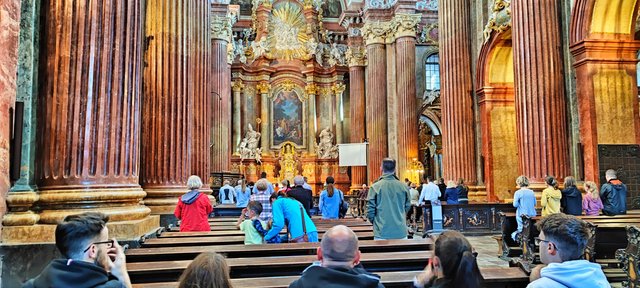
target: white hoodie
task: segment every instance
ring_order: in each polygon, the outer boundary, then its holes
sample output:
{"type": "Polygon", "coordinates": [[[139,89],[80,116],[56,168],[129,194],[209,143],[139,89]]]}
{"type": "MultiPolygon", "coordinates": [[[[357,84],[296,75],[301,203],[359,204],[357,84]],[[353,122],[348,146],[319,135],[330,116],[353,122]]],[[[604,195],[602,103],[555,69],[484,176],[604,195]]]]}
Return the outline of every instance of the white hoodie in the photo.
{"type": "Polygon", "coordinates": [[[541,270],[541,278],[529,284],[526,288],[570,288],[611,287],[604,274],[600,265],[584,260],[574,260],[560,263],[552,263],[541,270]]]}

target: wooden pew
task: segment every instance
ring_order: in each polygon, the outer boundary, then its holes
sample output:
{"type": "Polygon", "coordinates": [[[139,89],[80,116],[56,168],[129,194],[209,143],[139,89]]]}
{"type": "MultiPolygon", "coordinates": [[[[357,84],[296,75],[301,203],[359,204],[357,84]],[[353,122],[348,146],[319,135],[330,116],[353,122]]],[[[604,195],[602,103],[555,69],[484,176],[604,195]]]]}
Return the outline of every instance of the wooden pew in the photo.
{"type": "MultiPolygon", "coordinates": [[[[322,222],[314,223],[317,228],[330,228],[336,225],[344,225],[350,227],[365,227],[372,226],[371,222],[359,221],[355,221],[351,222],[322,222]]],[[[222,222],[223,224],[216,223],[210,224],[211,231],[220,231],[235,230],[236,228],[235,224],[225,224],[222,222]]],[[[178,232],[180,227],[172,227],[167,230],[173,232],[178,232]]]]}
{"type": "MultiPolygon", "coordinates": [[[[196,237],[208,237],[231,236],[241,236],[245,234],[236,228],[235,228],[231,230],[205,231],[206,232],[165,232],[160,234],[157,238],[173,238],[196,237]]],[[[362,232],[373,231],[372,226],[358,226],[354,227],[349,227],[355,232],[362,232]]],[[[317,228],[319,233],[326,232],[330,228],[324,227],[317,228]]]]}
{"type": "MultiPolygon", "coordinates": [[[[264,256],[303,255],[314,255],[320,243],[287,243],[282,244],[244,245],[196,246],[175,247],[143,248],[132,249],[126,251],[126,255],[128,263],[148,261],[171,260],[192,260],[199,254],[203,252],[215,252],[223,254],[228,258],[249,257],[256,255],[264,256]]],[[[425,251],[433,249],[433,241],[427,238],[421,239],[399,240],[365,240],[359,241],[360,251],[364,253],[373,252],[419,251],[425,251]]]]}
{"type": "MultiPolygon", "coordinates": [[[[141,246],[146,248],[157,247],[186,246],[218,245],[239,244],[244,244],[245,235],[241,236],[212,237],[194,237],[172,238],[162,238],[148,239],[141,243],[141,246]]],[[[374,236],[372,231],[365,231],[361,232],[355,232],[359,240],[373,240],[374,236]]],[[[325,232],[319,232],[320,239],[325,232]]]]}
{"type": "Polygon", "coordinates": [[[615,255],[616,259],[620,261],[622,270],[625,274],[625,277],[623,287],[640,287],[640,247],[638,243],[640,242],[640,229],[635,226],[628,226],[625,228],[627,235],[628,245],[623,249],[618,250],[615,255]]]}

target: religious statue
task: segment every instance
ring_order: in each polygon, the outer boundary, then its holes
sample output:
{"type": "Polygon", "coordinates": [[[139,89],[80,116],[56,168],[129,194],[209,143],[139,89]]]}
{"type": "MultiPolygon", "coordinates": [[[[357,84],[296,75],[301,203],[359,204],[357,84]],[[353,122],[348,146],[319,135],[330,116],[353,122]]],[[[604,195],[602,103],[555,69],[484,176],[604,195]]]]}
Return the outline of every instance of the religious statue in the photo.
{"type": "Polygon", "coordinates": [[[432,158],[436,155],[436,148],[435,137],[433,134],[429,143],[427,143],[427,146],[429,150],[430,154],[432,158]]]}
{"type": "Polygon", "coordinates": [[[261,147],[258,147],[258,143],[261,137],[261,133],[254,130],[251,124],[248,125],[248,130],[245,134],[245,136],[240,144],[238,148],[238,152],[240,153],[241,161],[245,159],[256,159],[257,163],[261,163],[261,155],[262,151],[261,147]]]}
{"type": "Polygon", "coordinates": [[[296,158],[295,148],[291,142],[288,142],[283,145],[279,154],[280,172],[280,176],[282,180],[286,179],[292,182],[295,175],[298,175],[297,163],[296,158]]]}
{"type": "Polygon", "coordinates": [[[318,158],[323,159],[333,159],[338,157],[338,147],[333,144],[333,138],[334,136],[329,127],[327,127],[321,131],[319,135],[320,141],[317,145],[317,154],[318,158]]]}

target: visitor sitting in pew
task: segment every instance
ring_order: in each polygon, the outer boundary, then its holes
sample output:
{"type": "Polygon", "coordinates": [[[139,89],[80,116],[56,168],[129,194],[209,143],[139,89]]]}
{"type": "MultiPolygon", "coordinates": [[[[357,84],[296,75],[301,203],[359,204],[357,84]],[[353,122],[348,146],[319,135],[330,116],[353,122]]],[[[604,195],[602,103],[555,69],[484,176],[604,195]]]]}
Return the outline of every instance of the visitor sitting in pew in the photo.
{"type": "Polygon", "coordinates": [[[468,204],[468,187],[464,184],[464,180],[463,178],[459,178],[458,180],[456,189],[458,190],[458,200],[459,204],[468,204]]]}
{"type": "Polygon", "coordinates": [[[480,288],[481,276],[472,247],[468,240],[459,232],[455,231],[445,231],[439,236],[435,242],[435,256],[430,259],[423,272],[414,278],[414,287],[430,287],[453,288],[463,287],[468,288],[480,288]]]}
{"type": "Polygon", "coordinates": [[[279,234],[286,225],[288,233],[290,234],[289,239],[290,242],[318,242],[318,233],[315,225],[309,216],[304,210],[304,208],[300,202],[292,198],[286,197],[286,195],[280,192],[277,193],[277,198],[272,204],[272,213],[273,217],[272,222],[272,226],[264,238],[266,241],[270,241],[279,234]]]}
{"type": "Polygon", "coordinates": [[[451,180],[447,182],[447,187],[445,191],[446,196],[446,200],[445,198],[447,204],[459,204],[458,199],[459,196],[458,191],[456,184],[453,180],[451,180]]]}
{"type": "Polygon", "coordinates": [[[62,222],[56,226],[55,235],[56,246],[65,259],[55,259],[36,277],[24,283],[23,287],[30,288],[46,288],[50,287],[83,288],[96,287],[111,288],[132,287],[126,267],[126,261],[124,250],[115,239],[109,239],[109,230],[106,224],[110,218],[102,213],[89,212],[84,214],[66,216],[62,222]]]}
{"type": "Polygon", "coordinates": [[[590,262],[582,259],[589,235],[587,223],[573,216],[560,213],[556,213],[543,218],[536,224],[540,234],[535,240],[539,248],[540,261],[545,265],[538,265],[532,271],[530,276],[531,282],[526,288],[542,288],[567,287],[571,288],[596,287],[610,287],[605,275],[602,270],[600,264],[590,262]]]}
{"type": "Polygon", "coordinates": [[[210,231],[211,229],[208,220],[208,216],[213,210],[211,203],[207,195],[198,191],[203,185],[200,177],[193,175],[187,179],[187,185],[189,192],[181,196],[175,209],[174,214],[177,218],[181,220],[180,227],[180,232],[205,231],[210,231]]]}
{"type": "Polygon", "coordinates": [[[607,183],[603,184],[600,190],[600,193],[604,207],[603,207],[602,211],[605,215],[612,216],[617,215],[626,214],[626,202],[627,188],[625,184],[617,178],[616,171],[611,169],[606,171],[605,176],[607,183]]]}
{"type": "Polygon", "coordinates": [[[259,217],[261,221],[267,221],[271,220],[272,216],[272,207],[270,199],[271,193],[269,193],[268,188],[270,184],[266,179],[262,178],[256,182],[254,187],[257,192],[252,195],[250,199],[252,201],[257,201],[261,203],[263,209],[259,217]]]}
{"type": "Polygon", "coordinates": [[[561,202],[562,212],[566,214],[577,216],[582,215],[582,194],[576,186],[576,181],[574,177],[570,176],[565,177],[564,188],[561,192],[561,202]]]}
{"type": "Polygon", "coordinates": [[[223,185],[219,190],[219,194],[220,202],[223,204],[231,204],[235,203],[234,198],[235,188],[230,185],[230,181],[226,179],[223,183],[223,185]]]}
{"type": "Polygon", "coordinates": [[[238,184],[235,188],[234,186],[234,191],[236,202],[236,207],[246,207],[249,201],[251,194],[251,190],[245,183],[246,180],[238,180],[238,184]]]}
{"type": "Polygon", "coordinates": [[[264,234],[259,231],[264,231],[265,223],[258,218],[261,213],[263,208],[260,202],[254,201],[250,201],[245,209],[243,209],[241,214],[236,224],[239,229],[245,233],[245,238],[244,245],[255,244],[263,244],[264,242],[263,238],[264,234]],[[244,219],[249,216],[248,220],[244,219]]]}
{"type": "Polygon", "coordinates": [[[603,204],[599,195],[598,189],[596,184],[592,181],[588,181],[584,183],[586,193],[583,199],[582,206],[586,216],[598,216],[603,208],[603,204]]]}
{"type": "Polygon", "coordinates": [[[358,239],[355,233],[349,228],[343,225],[337,225],[327,230],[323,237],[320,246],[317,250],[317,258],[319,261],[314,263],[304,270],[300,278],[289,285],[290,288],[299,288],[297,287],[312,288],[316,287],[321,288],[331,287],[334,288],[380,288],[384,287],[380,282],[380,276],[368,273],[360,263],[360,252],[358,248],[358,239]]]}
{"type": "MultiPolygon", "coordinates": [[[[258,181],[262,180],[263,178],[266,182],[267,186],[266,190],[269,195],[270,195],[275,192],[273,184],[268,181],[266,172],[262,171],[264,172],[261,172],[260,178],[258,181]]],[[[257,183],[256,181],[256,186],[253,186],[252,193],[252,194],[256,194],[258,192],[257,183]]],[[[264,202],[263,205],[264,207],[264,202]]]]}
{"type": "Polygon", "coordinates": [[[334,186],[335,181],[333,177],[330,176],[326,178],[326,187],[320,194],[318,207],[322,215],[322,219],[339,219],[339,212],[342,201],[344,201],[344,195],[342,191],[334,186]]]}
{"type": "Polygon", "coordinates": [[[214,252],[204,252],[199,255],[189,264],[180,277],[178,288],[193,288],[197,287],[218,288],[232,288],[230,277],[230,270],[223,256],[214,252]]]}
{"type": "Polygon", "coordinates": [[[525,175],[520,175],[516,180],[517,186],[521,188],[514,193],[514,200],[513,205],[516,209],[517,230],[513,232],[511,236],[513,240],[517,240],[519,234],[522,232],[523,226],[521,215],[527,215],[531,217],[536,216],[536,212],[535,208],[536,204],[536,200],[534,192],[528,188],[530,184],[528,179],[525,175]]]}
{"type": "Polygon", "coordinates": [[[559,213],[560,211],[562,193],[558,188],[558,183],[555,177],[551,176],[547,176],[545,179],[545,183],[546,183],[548,187],[543,190],[541,198],[541,205],[542,209],[541,214],[543,217],[554,213],[559,213]]]}

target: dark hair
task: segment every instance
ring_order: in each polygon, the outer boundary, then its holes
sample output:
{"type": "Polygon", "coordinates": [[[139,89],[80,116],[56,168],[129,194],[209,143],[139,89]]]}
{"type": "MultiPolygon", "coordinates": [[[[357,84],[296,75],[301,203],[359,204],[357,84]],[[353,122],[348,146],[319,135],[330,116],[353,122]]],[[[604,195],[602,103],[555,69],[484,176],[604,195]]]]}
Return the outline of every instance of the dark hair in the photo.
{"type": "Polygon", "coordinates": [[[432,182],[433,178],[431,176],[427,175],[424,177],[427,182],[432,182]]]}
{"type": "Polygon", "coordinates": [[[545,183],[550,186],[551,186],[556,189],[558,188],[558,183],[555,177],[553,176],[547,176],[545,179],[545,183]]]}
{"type": "Polygon", "coordinates": [[[541,219],[536,225],[537,225],[538,230],[543,232],[546,239],[554,243],[557,247],[561,260],[566,261],[577,260],[581,258],[584,252],[590,233],[586,223],[574,216],[561,213],[555,213],[541,219]]]}
{"type": "Polygon", "coordinates": [[[267,177],[267,173],[263,171],[262,173],[261,171],[260,178],[266,178],[267,177]]]}
{"type": "Polygon", "coordinates": [[[62,255],[68,258],[80,258],[87,245],[100,235],[101,231],[105,228],[109,219],[108,216],[102,213],[92,212],[88,212],[80,214],[66,216],[62,222],[57,225],[55,232],[56,245],[62,255]]]}
{"type": "Polygon", "coordinates": [[[335,181],[333,177],[332,176],[328,176],[326,179],[327,188],[326,189],[329,197],[333,197],[334,193],[334,185],[335,181]]]}
{"type": "Polygon", "coordinates": [[[257,201],[250,201],[246,207],[247,209],[252,211],[257,215],[261,214],[263,210],[263,207],[261,203],[257,201]]]}
{"type": "Polygon", "coordinates": [[[390,158],[384,158],[382,161],[382,167],[383,173],[395,173],[396,163],[396,162],[394,159],[390,158]]]}
{"type": "Polygon", "coordinates": [[[464,236],[460,232],[454,231],[444,231],[437,239],[435,243],[435,255],[440,259],[440,263],[445,278],[451,281],[451,287],[467,287],[471,288],[480,287],[480,273],[475,257],[472,252],[472,246],[464,236]]]}
{"type": "Polygon", "coordinates": [[[458,178],[457,186],[458,185],[464,185],[464,178],[458,178]]]}
{"type": "Polygon", "coordinates": [[[183,272],[179,279],[179,288],[191,288],[196,287],[205,288],[230,288],[232,287],[230,279],[230,270],[223,256],[214,252],[204,252],[196,257],[183,272]]]}

